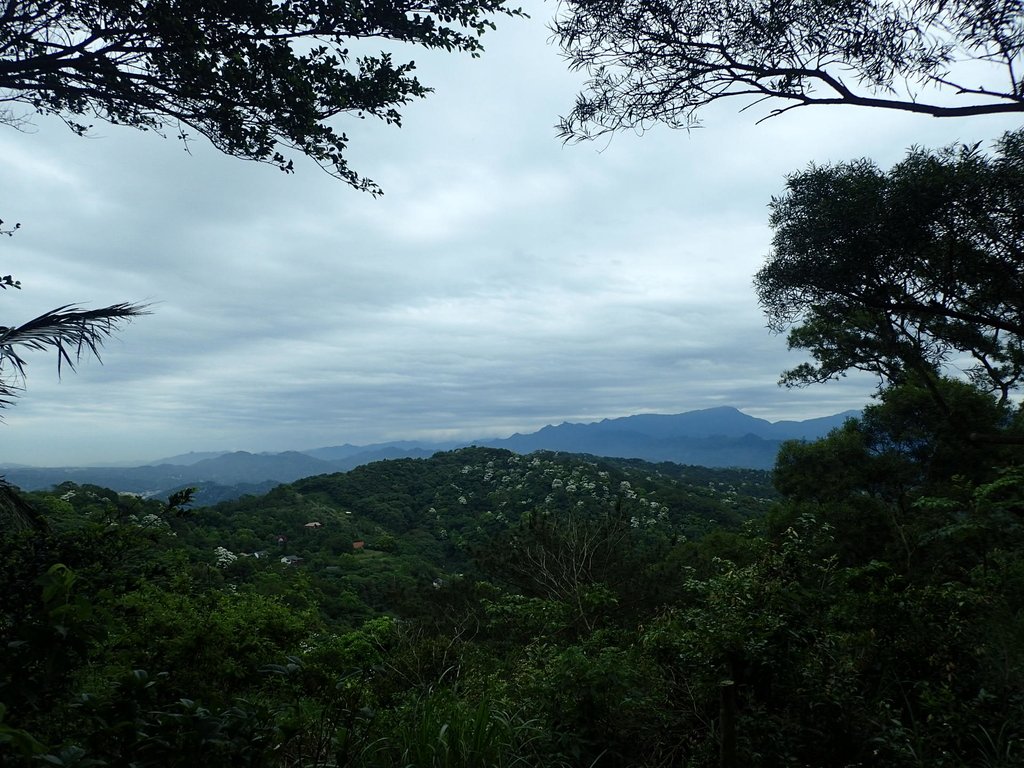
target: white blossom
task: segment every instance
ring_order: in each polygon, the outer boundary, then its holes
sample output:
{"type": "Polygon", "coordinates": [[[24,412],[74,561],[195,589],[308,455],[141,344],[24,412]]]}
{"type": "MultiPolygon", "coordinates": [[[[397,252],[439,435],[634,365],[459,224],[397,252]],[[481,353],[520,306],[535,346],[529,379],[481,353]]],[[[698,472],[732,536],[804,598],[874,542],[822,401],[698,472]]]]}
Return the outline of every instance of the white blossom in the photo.
{"type": "Polygon", "coordinates": [[[225,568],[238,559],[237,555],[222,546],[215,547],[214,553],[216,557],[216,564],[218,567],[225,568]]]}

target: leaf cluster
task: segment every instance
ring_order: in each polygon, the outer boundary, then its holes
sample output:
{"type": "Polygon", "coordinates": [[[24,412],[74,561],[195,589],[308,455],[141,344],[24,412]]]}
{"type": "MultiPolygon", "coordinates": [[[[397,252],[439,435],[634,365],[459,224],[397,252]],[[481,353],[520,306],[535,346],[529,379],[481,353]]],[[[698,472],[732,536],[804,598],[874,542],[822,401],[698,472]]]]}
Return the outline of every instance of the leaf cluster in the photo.
{"type": "MultiPolygon", "coordinates": [[[[361,41],[380,40],[479,55],[481,34],[492,27],[495,14],[521,15],[498,0],[415,0],[356,2],[325,0],[219,0],[213,3],[202,0],[12,0],[0,8],[0,104],[25,106],[38,113],[59,115],[79,135],[88,132],[91,117],[159,132],[170,126],[186,142],[192,129],[228,155],[272,164],[288,172],[293,168],[290,151],[307,155],[333,175],[357,188],[377,193],[380,189],[349,167],[345,152],[349,139],[330,123],[339,114],[376,118],[390,124],[401,124],[400,107],[430,92],[413,74],[415,62],[396,62],[390,53],[358,54],[350,49],[361,41]]],[[[17,123],[10,106],[0,122],[17,123]]]]}
{"type": "Polygon", "coordinates": [[[758,297],[773,332],[788,332],[789,347],[808,350],[815,360],[783,374],[783,384],[797,385],[839,378],[852,368],[871,372],[884,381],[903,381],[909,374],[930,383],[945,366],[965,366],[971,378],[1006,397],[1019,385],[1024,368],[1024,131],[1004,134],[992,156],[981,151],[978,145],[948,147],[938,151],[914,149],[887,173],[868,160],[814,167],[788,178],[786,194],[772,200],[770,222],[775,232],[772,253],[754,279],[758,297]]]}

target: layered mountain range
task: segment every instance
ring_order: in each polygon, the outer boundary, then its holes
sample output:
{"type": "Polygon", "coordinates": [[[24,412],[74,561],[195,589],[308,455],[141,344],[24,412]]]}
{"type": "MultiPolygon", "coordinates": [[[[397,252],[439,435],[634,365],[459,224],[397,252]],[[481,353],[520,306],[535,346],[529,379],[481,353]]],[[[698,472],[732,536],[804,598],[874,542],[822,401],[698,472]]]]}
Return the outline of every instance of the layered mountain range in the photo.
{"type": "Polygon", "coordinates": [[[781,442],[792,439],[815,440],[857,414],[852,411],[812,420],[771,422],[747,415],[733,407],[720,407],[669,415],[643,414],[586,423],[552,424],[530,434],[515,434],[507,438],[441,443],[399,441],[367,445],[348,444],[277,453],[221,452],[197,452],[171,457],[136,467],[66,467],[48,468],[13,466],[1,468],[8,481],[27,490],[47,488],[68,481],[159,497],[186,486],[199,486],[198,502],[209,503],[250,493],[264,493],[273,486],[314,475],[346,471],[366,463],[393,458],[425,458],[438,451],[473,445],[503,448],[522,454],[542,450],[715,467],[771,468],[781,442]]]}

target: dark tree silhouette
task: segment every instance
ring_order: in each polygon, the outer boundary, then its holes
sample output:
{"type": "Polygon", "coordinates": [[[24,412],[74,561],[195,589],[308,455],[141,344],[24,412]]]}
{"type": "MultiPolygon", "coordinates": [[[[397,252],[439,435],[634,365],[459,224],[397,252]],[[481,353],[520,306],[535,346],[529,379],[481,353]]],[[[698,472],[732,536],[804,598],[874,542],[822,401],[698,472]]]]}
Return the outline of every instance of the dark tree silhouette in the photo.
{"type": "Polygon", "coordinates": [[[641,128],[656,121],[676,127],[695,126],[701,109],[720,99],[737,97],[747,104],[768,102],[771,116],[803,105],[846,104],[907,111],[940,117],[1024,111],[1024,4],[1019,0],[918,0],[910,3],[891,0],[662,0],[564,0],[552,28],[571,67],[589,72],[591,78],[570,114],[562,120],[561,131],[566,139],[582,139],[625,128],[641,128]],[[998,77],[979,85],[978,62],[988,64],[998,77]]]}
{"type": "Polygon", "coordinates": [[[785,373],[783,383],[802,384],[836,379],[852,368],[876,373],[884,382],[899,383],[909,376],[934,390],[939,372],[948,366],[963,367],[975,382],[1006,400],[1024,378],[1024,130],[1003,135],[993,156],[975,146],[950,147],[939,151],[916,149],[886,173],[867,160],[808,169],[789,178],[785,195],[772,201],[773,250],[754,282],[771,329],[789,334],[789,347],[808,350],[814,360],[785,373]]]}
{"type": "Polygon", "coordinates": [[[502,0],[305,0],[299,3],[262,0],[10,0],[0,5],[0,105],[9,105],[0,119],[14,125],[24,120],[14,107],[60,116],[75,131],[84,134],[92,117],[160,132],[169,126],[186,140],[190,129],[204,136],[226,154],[292,169],[292,151],[309,156],[335,176],[360,189],[379,193],[378,187],[351,169],[344,154],[349,140],[330,123],[341,114],[401,123],[399,107],[430,91],[413,76],[414,62],[396,62],[388,52],[371,52],[376,40],[479,55],[480,38],[497,14],[517,15],[521,12],[504,8],[502,0]]]}

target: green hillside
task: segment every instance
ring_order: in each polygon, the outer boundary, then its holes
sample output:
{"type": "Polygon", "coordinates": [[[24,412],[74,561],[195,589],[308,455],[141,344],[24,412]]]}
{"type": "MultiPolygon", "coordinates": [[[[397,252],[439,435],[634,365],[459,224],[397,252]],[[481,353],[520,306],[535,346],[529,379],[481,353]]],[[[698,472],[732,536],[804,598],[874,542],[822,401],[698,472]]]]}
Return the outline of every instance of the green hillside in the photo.
{"type": "Polygon", "coordinates": [[[291,558],[288,574],[297,570],[317,594],[323,619],[332,626],[353,628],[370,616],[383,614],[414,615],[424,610],[423,590],[436,590],[437,580],[446,585],[494,577],[494,564],[504,550],[538,527],[574,521],[622,528],[635,545],[664,548],[763,514],[774,494],[767,473],[751,470],[723,470],[587,458],[564,454],[538,453],[523,457],[505,450],[470,448],[435,455],[429,459],[400,459],[362,466],[349,472],[307,478],[267,493],[198,510],[174,528],[197,562],[208,561],[218,547],[235,557],[223,570],[226,580],[254,584],[280,568],[282,558],[291,558]]]}
{"type": "MultiPolygon", "coordinates": [[[[1024,480],[1009,445],[963,445],[926,425],[921,396],[881,403],[820,442],[786,444],[774,474],[544,453],[525,456],[481,447],[367,465],[346,473],[309,477],[266,493],[195,510],[69,483],[52,491],[10,496],[0,547],[0,632],[7,651],[0,663],[0,756],[11,765],[419,766],[1013,765],[1020,756],[1024,648],[1020,644],[1024,566],[1020,551],[1024,480]]],[[[975,424],[1004,419],[1009,407],[951,383],[950,392],[974,409],[975,424]]]]}

